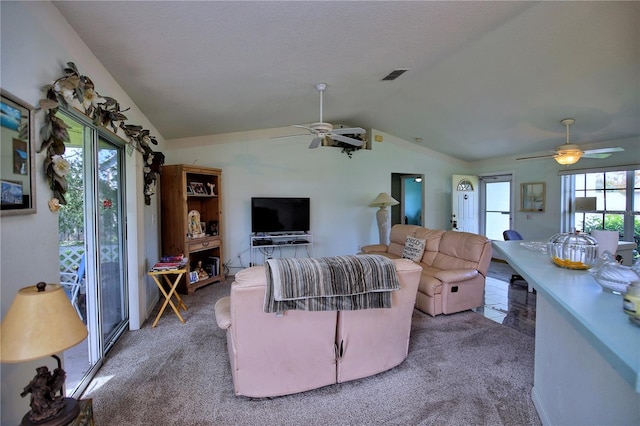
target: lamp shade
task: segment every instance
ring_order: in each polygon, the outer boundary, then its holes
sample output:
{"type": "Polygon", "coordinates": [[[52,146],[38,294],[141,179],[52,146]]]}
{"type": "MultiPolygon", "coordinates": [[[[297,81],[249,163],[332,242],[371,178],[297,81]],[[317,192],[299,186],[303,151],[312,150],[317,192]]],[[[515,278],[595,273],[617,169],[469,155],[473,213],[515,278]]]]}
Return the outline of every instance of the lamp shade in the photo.
{"type": "Polygon", "coordinates": [[[61,352],[76,345],[86,338],[88,334],[87,329],[70,302],[60,284],[49,284],[39,283],[40,288],[44,287],[44,291],[39,291],[38,286],[25,287],[19,291],[0,326],[0,361],[10,363],[23,362],[37,359],[61,352]]]}
{"type": "Polygon", "coordinates": [[[369,205],[371,207],[384,207],[391,206],[399,204],[399,202],[393,198],[388,194],[383,192],[378,195],[369,205]]]}
{"type": "Polygon", "coordinates": [[[574,204],[575,212],[588,212],[596,210],[597,202],[597,197],[576,197],[574,204]]]}

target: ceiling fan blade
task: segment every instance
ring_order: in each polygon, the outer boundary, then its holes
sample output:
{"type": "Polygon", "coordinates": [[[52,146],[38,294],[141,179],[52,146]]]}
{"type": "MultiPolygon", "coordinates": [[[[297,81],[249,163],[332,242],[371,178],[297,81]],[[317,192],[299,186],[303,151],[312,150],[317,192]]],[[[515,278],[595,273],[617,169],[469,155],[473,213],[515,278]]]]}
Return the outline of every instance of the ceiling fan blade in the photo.
{"type": "Polygon", "coordinates": [[[312,133],[314,133],[314,130],[311,128],[306,126],[300,125],[292,125],[291,127],[301,128],[307,130],[312,133]]]}
{"type": "Polygon", "coordinates": [[[581,157],[584,158],[603,159],[608,157],[611,156],[611,153],[595,153],[591,154],[585,154],[581,157]]]}
{"type": "Polygon", "coordinates": [[[584,158],[588,158],[603,159],[609,157],[612,153],[624,151],[624,149],[619,147],[613,147],[611,148],[605,148],[599,149],[585,150],[583,156],[584,158]]]}
{"type": "Polygon", "coordinates": [[[279,139],[292,137],[307,136],[309,135],[307,134],[296,134],[294,135],[276,136],[269,138],[272,139],[279,139]]]}
{"type": "Polygon", "coordinates": [[[331,133],[341,135],[348,134],[364,134],[367,132],[363,129],[358,127],[354,128],[343,128],[333,129],[331,133]]]}
{"type": "MultiPolygon", "coordinates": [[[[584,150],[584,156],[595,154],[610,154],[614,152],[620,152],[625,150],[622,148],[616,147],[612,147],[614,148],[606,148],[598,149],[584,150]]],[[[602,157],[605,158],[607,157],[602,157]]]]}
{"type": "Polygon", "coordinates": [[[553,158],[555,154],[550,154],[546,155],[532,156],[516,158],[516,160],[525,160],[532,159],[549,158],[553,158]]]}
{"type": "Polygon", "coordinates": [[[314,149],[318,147],[321,143],[323,139],[322,137],[315,137],[312,141],[310,145],[309,144],[309,149],[314,149]]]}
{"type": "Polygon", "coordinates": [[[329,133],[329,137],[335,140],[349,144],[354,146],[359,147],[363,145],[363,141],[343,136],[334,132],[329,133]]]}

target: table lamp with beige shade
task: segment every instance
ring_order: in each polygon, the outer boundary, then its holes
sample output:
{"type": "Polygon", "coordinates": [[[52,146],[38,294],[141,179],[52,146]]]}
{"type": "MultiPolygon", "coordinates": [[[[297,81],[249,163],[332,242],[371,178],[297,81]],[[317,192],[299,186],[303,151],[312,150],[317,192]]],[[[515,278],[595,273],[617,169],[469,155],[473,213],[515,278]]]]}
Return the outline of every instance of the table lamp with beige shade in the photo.
{"type": "Polygon", "coordinates": [[[88,331],[67,297],[61,285],[41,282],[34,286],[26,287],[19,290],[17,295],[0,325],[0,361],[4,363],[14,363],[25,362],[51,356],[57,360],[57,366],[52,375],[46,366],[37,368],[37,374],[23,390],[21,396],[31,395],[30,410],[22,420],[22,426],[33,425],[57,426],[67,424],[79,414],[79,405],[75,399],[64,397],[64,382],[66,374],[62,368],[60,358],[56,355],[78,344],[87,337],[88,331]]]}

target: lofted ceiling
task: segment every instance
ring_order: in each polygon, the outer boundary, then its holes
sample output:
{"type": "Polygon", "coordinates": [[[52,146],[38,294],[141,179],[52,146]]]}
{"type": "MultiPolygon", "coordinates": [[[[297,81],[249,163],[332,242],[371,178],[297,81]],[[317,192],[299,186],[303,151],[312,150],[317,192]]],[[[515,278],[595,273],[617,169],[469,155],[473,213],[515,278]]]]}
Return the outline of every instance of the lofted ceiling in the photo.
{"type": "Polygon", "coordinates": [[[403,1],[145,1],[56,1],[56,7],[165,139],[280,127],[316,122],[319,118],[319,98],[315,83],[328,83],[324,98],[324,121],[376,129],[466,161],[548,151],[565,142],[565,129],[559,120],[569,117],[577,119],[571,130],[572,143],[614,146],[617,139],[640,137],[640,2],[403,1]],[[409,70],[394,81],[381,81],[384,76],[399,67],[409,70]]]}

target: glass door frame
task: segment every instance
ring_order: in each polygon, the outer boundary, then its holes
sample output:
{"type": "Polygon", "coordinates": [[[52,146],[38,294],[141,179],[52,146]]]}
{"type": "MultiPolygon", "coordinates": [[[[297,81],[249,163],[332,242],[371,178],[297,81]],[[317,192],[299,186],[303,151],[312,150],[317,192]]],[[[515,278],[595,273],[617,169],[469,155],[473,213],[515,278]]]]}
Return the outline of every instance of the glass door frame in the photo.
{"type": "MultiPolygon", "coordinates": [[[[128,287],[126,229],[126,197],[125,188],[126,184],[125,173],[125,148],[121,143],[117,143],[107,136],[108,132],[97,131],[97,141],[92,141],[92,148],[97,148],[91,153],[96,162],[91,164],[95,167],[92,174],[94,190],[92,196],[100,193],[99,184],[100,180],[99,175],[100,170],[99,153],[104,148],[101,144],[107,144],[117,150],[118,162],[119,199],[118,203],[119,209],[118,216],[122,221],[118,223],[119,245],[119,253],[122,269],[120,274],[122,299],[120,301],[123,319],[106,335],[104,328],[105,324],[105,310],[99,310],[99,322],[102,338],[103,355],[107,353],[128,325],[129,312],[128,293],[128,287]]],[[[102,205],[99,199],[94,198],[92,205],[96,225],[100,223],[100,209],[102,205]]],[[[101,260],[103,253],[101,252],[96,256],[97,270],[102,281],[107,276],[103,268],[104,264],[101,260]]],[[[98,236],[95,247],[101,251],[102,244],[99,238],[100,230],[96,226],[95,234],[91,234],[91,238],[98,236]]],[[[105,293],[99,292],[97,300],[100,306],[104,308],[105,293]]]]}
{"type": "Polygon", "coordinates": [[[482,175],[479,176],[479,215],[480,213],[479,221],[480,228],[479,233],[486,236],[487,205],[486,194],[486,187],[487,183],[509,182],[510,186],[509,196],[510,194],[509,207],[509,229],[514,229],[514,223],[515,201],[513,179],[513,173],[500,173],[502,174],[482,175]]]}

